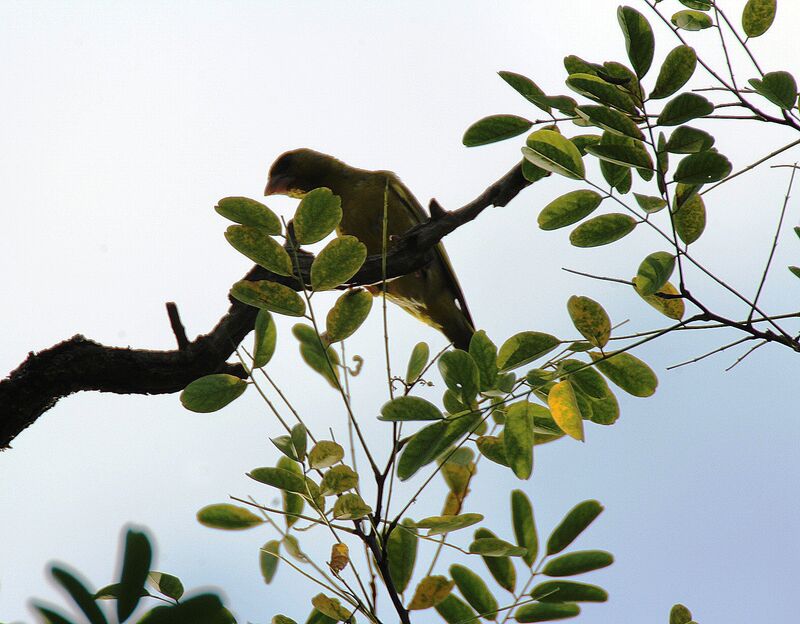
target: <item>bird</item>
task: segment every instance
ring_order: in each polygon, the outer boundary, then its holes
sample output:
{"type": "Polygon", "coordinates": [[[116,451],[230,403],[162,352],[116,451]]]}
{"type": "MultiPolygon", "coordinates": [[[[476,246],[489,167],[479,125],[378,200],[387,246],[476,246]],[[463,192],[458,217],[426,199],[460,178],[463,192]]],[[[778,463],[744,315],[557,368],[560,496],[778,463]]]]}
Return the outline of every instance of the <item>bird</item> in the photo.
{"type": "MultiPolygon", "coordinates": [[[[374,255],[383,253],[383,225],[385,196],[387,201],[387,233],[390,240],[403,234],[414,226],[427,220],[428,216],[416,198],[394,173],[382,170],[372,171],[353,167],[329,155],[306,148],[286,152],[279,156],[270,168],[265,195],[287,195],[298,199],[315,188],[326,187],[341,198],[342,218],[337,228],[338,235],[353,235],[366,246],[368,254],[374,255]]],[[[437,243],[435,257],[429,264],[409,274],[387,281],[385,289],[387,298],[423,322],[439,330],[459,349],[468,350],[475,327],[463,293],[442,243],[437,243]]],[[[378,294],[381,290],[372,288],[371,293],[378,294]]]]}

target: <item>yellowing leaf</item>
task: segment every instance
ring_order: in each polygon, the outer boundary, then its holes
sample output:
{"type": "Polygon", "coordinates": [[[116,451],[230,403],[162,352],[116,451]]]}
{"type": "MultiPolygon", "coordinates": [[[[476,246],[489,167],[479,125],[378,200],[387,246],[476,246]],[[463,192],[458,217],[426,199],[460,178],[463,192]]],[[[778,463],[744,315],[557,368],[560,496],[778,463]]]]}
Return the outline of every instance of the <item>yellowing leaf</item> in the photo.
{"type": "Polygon", "coordinates": [[[581,414],[573,388],[569,380],[564,380],[553,385],[548,394],[548,404],[553,418],[560,428],[569,436],[580,441],[584,440],[583,420],[581,414]]]}
{"type": "Polygon", "coordinates": [[[410,610],[423,610],[434,606],[446,598],[450,593],[455,583],[443,576],[439,575],[428,576],[421,580],[416,589],[413,597],[407,608],[410,610]]]}
{"type": "Polygon", "coordinates": [[[607,344],[611,331],[611,324],[608,315],[599,303],[588,297],[582,296],[570,296],[567,305],[567,309],[574,326],[590,343],[601,348],[607,344]]]}

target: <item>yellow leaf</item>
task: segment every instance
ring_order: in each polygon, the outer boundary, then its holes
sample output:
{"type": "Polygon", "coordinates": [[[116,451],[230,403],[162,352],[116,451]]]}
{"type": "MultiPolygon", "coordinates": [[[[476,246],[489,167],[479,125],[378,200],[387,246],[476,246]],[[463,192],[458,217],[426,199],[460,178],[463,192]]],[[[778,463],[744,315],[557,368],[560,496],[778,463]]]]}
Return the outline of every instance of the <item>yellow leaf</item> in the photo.
{"type": "Polygon", "coordinates": [[[569,380],[564,380],[553,385],[548,394],[548,402],[553,418],[560,428],[569,436],[580,441],[584,441],[584,435],[583,422],[575,394],[574,390],[569,380]]]}
{"type": "Polygon", "coordinates": [[[413,597],[408,606],[408,610],[420,610],[429,608],[434,606],[446,598],[450,593],[454,585],[454,581],[450,580],[443,576],[439,575],[435,575],[426,577],[420,581],[416,589],[413,597]]]}

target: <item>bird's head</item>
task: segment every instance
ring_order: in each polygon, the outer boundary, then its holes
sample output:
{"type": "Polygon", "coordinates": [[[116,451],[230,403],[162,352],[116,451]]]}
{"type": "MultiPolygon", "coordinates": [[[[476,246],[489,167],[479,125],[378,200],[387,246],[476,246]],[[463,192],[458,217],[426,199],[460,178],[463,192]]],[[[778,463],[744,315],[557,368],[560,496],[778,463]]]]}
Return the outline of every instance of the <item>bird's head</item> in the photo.
{"type": "Polygon", "coordinates": [[[337,166],[342,164],[331,156],[306,148],[301,148],[284,153],[275,161],[270,169],[268,181],[265,191],[265,195],[274,195],[279,194],[300,198],[313,189],[328,185],[329,176],[337,166]]]}

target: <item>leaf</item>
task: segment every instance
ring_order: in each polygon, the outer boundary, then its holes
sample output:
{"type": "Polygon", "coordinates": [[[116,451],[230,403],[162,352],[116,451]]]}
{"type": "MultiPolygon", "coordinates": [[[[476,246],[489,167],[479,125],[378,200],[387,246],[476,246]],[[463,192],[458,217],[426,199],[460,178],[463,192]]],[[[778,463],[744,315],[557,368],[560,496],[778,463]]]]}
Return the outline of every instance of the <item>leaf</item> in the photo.
{"type": "Polygon", "coordinates": [[[184,595],[184,586],[178,577],[169,574],[156,571],[151,571],[148,575],[148,582],[159,592],[163,595],[178,601],[184,595]]]}
{"type": "Polygon", "coordinates": [[[791,110],[794,106],[797,100],[797,84],[794,78],[790,73],[783,71],[776,71],[765,74],[762,80],[754,79],[747,80],[754,89],[754,90],[774,104],[784,110],[791,110]]]}
{"type": "Polygon", "coordinates": [[[757,37],[762,35],[769,29],[773,22],[775,17],[777,5],[777,0],[749,0],[744,8],[742,16],[742,26],[747,37],[757,37]]]}
{"type": "Polygon", "coordinates": [[[674,271],[675,263],[675,256],[668,252],[660,251],[648,255],[640,264],[638,269],[635,283],[635,287],[641,296],[647,296],[652,295],[659,291],[667,282],[674,271]]]}
{"type": "Polygon", "coordinates": [[[240,224],[260,228],[270,235],[280,235],[282,231],[281,223],[276,214],[265,205],[257,201],[243,197],[227,197],[220,200],[215,208],[216,212],[222,216],[240,224]]]}
{"type": "Polygon", "coordinates": [[[406,384],[413,384],[419,377],[427,364],[429,357],[429,348],[426,342],[420,342],[415,345],[409,358],[406,375],[406,384]]]}
{"type": "Polygon", "coordinates": [[[559,620],[574,617],[580,614],[580,608],[577,604],[569,603],[530,603],[521,606],[515,611],[514,616],[517,622],[523,623],[559,620]]]}
{"type": "Polygon", "coordinates": [[[666,145],[666,150],[673,153],[688,154],[703,152],[710,149],[713,145],[715,141],[714,137],[707,132],[688,126],[678,126],[672,133],[666,145]]]}
{"type": "Polygon", "coordinates": [[[528,553],[526,549],[512,544],[496,537],[477,538],[469,545],[469,552],[473,554],[479,554],[485,557],[495,557],[522,556],[528,553]]]}
{"type": "Polygon", "coordinates": [[[546,581],[534,587],[530,594],[533,599],[543,602],[551,603],[568,602],[606,602],[608,599],[608,593],[603,589],[597,586],[583,583],[561,580],[554,581],[546,581]]]}
{"type": "Polygon", "coordinates": [[[505,453],[505,446],[503,438],[492,436],[480,436],[476,442],[479,452],[489,460],[504,466],[509,467],[510,465],[505,453]]]}
{"type": "Polygon", "coordinates": [[[561,343],[556,337],[549,334],[532,331],[526,331],[518,333],[507,339],[499,349],[497,363],[500,371],[507,371],[523,365],[542,357],[557,347],[561,343]]]}
{"type": "Polygon", "coordinates": [[[357,473],[347,465],[341,464],[332,467],[325,473],[319,487],[323,496],[328,496],[342,493],[357,487],[359,478],[357,473]]]}
{"type": "Polygon", "coordinates": [[[305,303],[301,297],[293,290],[282,284],[266,280],[256,281],[241,280],[233,285],[229,294],[236,299],[248,305],[289,316],[303,316],[306,310],[305,303]]]}
{"type": "Polygon", "coordinates": [[[149,611],[143,618],[139,620],[139,624],[235,624],[235,620],[230,612],[223,606],[219,596],[212,594],[199,594],[185,600],[181,604],[156,607],[149,611]]]}
{"type": "Polygon", "coordinates": [[[152,549],[149,539],[144,533],[129,529],[126,533],[124,551],[122,561],[116,611],[120,624],[132,615],[138,604],[149,572],[152,559],[152,549]]]}
{"type": "Polygon", "coordinates": [[[59,566],[53,566],[51,569],[51,574],[61,587],[64,588],[76,604],[87,618],[91,624],[107,624],[107,621],[103,613],[95,602],[93,595],[85,586],[74,574],[59,566]]]}
{"type": "Polygon", "coordinates": [[[73,622],[58,612],[53,610],[42,604],[33,603],[33,607],[44,617],[45,624],[73,624],[73,622]]]}
{"type": "Polygon", "coordinates": [[[462,140],[463,145],[470,147],[485,145],[517,136],[529,130],[533,124],[527,119],[514,115],[491,115],[472,124],[466,131],[462,140]]]}
{"type": "Polygon", "coordinates": [[[522,556],[523,560],[530,569],[538,556],[538,537],[531,503],[526,494],[521,490],[512,490],[511,497],[512,522],[517,544],[526,549],[526,554],[522,556]]]}
{"type": "Polygon", "coordinates": [[[551,175],[550,172],[535,165],[530,161],[525,158],[523,158],[521,162],[521,167],[523,176],[528,182],[533,183],[551,175]]]}
{"type": "Polygon", "coordinates": [[[729,175],[732,169],[730,161],[723,155],[715,151],[711,150],[685,156],[678,165],[673,177],[675,182],[689,185],[710,183],[720,181],[729,175]]]}
{"type": "Polygon", "coordinates": [[[570,75],[566,81],[567,86],[576,92],[598,102],[636,116],[638,111],[631,97],[616,86],[609,83],[597,76],[589,74],[579,73],[570,75]]]}
{"type": "Polygon", "coordinates": [[[567,302],[567,310],[574,325],[584,338],[592,344],[601,348],[606,345],[610,337],[611,325],[608,315],[602,306],[597,302],[589,297],[572,295],[567,302]]]}
{"type": "Polygon", "coordinates": [[[255,323],[255,333],[253,353],[253,368],[260,368],[266,365],[271,359],[275,352],[277,336],[277,330],[276,325],[269,311],[264,309],[260,309],[257,315],[255,323]]]}
{"type": "Polygon", "coordinates": [[[309,453],[309,461],[311,469],[324,469],[329,467],[340,461],[344,455],[344,448],[336,442],[323,440],[316,443],[309,453]]]}
{"type": "Polygon", "coordinates": [[[711,114],[714,110],[714,105],[704,97],[694,93],[685,92],[679,95],[667,103],[657,119],[657,124],[663,126],[677,126],[693,119],[703,117],[711,114]]]}
{"type": "Polygon", "coordinates": [[[247,476],[261,483],[286,491],[295,493],[307,499],[312,500],[319,508],[324,508],[324,500],[321,495],[319,486],[310,479],[290,470],[278,467],[259,467],[250,471],[247,476]]]}
{"type": "Polygon", "coordinates": [[[547,401],[553,418],[563,432],[576,440],[584,441],[583,421],[572,386],[568,379],[555,384],[548,392],[547,401]]]}
{"type": "Polygon", "coordinates": [[[646,74],[650,67],[653,59],[655,44],[654,36],[651,28],[645,17],[633,8],[626,6],[622,6],[617,9],[617,18],[625,39],[627,54],[636,72],[637,77],[641,78],[646,74]]]}
{"type": "Polygon", "coordinates": [[[346,282],[361,268],[367,255],[367,247],[354,236],[343,235],[332,240],[323,248],[313,261],[310,273],[312,290],[317,291],[329,290],[346,282]]]}
{"type": "Polygon", "coordinates": [[[582,118],[589,122],[593,125],[618,135],[643,140],[644,136],[635,122],[628,116],[614,109],[600,105],[583,105],[576,108],[576,113],[582,118]]]}
{"type": "Polygon", "coordinates": [[[670,615],[669,624],[691,624],[692,616],[690,610],[682,604],[676,604],[671,608],[670,615]]]}
{"type": "MultiPolygon", "coordinates": [[[[516,585],[516,577],[515,568],[509,556],[504,556],[482,555],[483,560],[490,572],[492,576],[498,584],[509,592],[513,593],[516,585]]],[[[489,529],[481,528],[475,531],[474,536],[475,542],[485,540],[494,540],[505,543],[503,540],[498,540],[495,535],[489,529]]],[[[520,551],[527,551],[521,548],[520,551]]]]}
{"type": "Polygon", "coordinates": [[[612,213],[592,218],[580,225],[572,231],[569,238],[572,245],[584,248],[604,245],[612,243],[622,238],[631,232],[637,225],[637,221],[628,215],[617,213],[612,213]]]}
{"type": "Polygon", "coordinates": [[[547,171],[559,174],[572,179],[583,179],[585,175],[585,168],[579,152],[573,143],[559,133],[552,130],[542,129],[530,134],[526,141],[526,146],[522,148],[522,153],[527,160],[547,171]]]}
{"type": "Polygon", "coordinates": [[[359,494],[355,493],[345,493],[338,498],[333,509],[333,515],[335,519],[350,520],[354,520],[363,518],[372,513],[372,508],[363,500],[359,494]]]}
{"type": "Polygon", "coordinates": [[[488,587],[481,577],[468,567],[462,565],[454,564],[449,567],[450,575],[454,581],[456,586],[467,601],[481,616],[487,619],[495,619],[498,606],[497,601],[490,591],[488,587]]]}
{"type": "Polygon", "coordinates": [[[270,540],[263,545],[259,552],[259,561],[262,578],[266,584],[270,584],[276,572],[280,559],[278,556],[280,544],[279,540],[270,540]]]}
{"type": "Polygon", "coordinates": [[[498,376],[497,359],[498,348],[488,337],[484,330],[478,330],[472,336],[469,347],[469,353],[478,368],[479,376],[479,387],[481,392],[494,389],[497,383],[498,376]]]}
{"type": "Polygon", "coordinates": [[[454,581],[448,580],[446,577],[439,575],[425,577],[421,580],[416,589],[413,597],[407,608],[409,610],[423,610],[434,606],[444,600],[450,593],[454,585],[454,581]]]}
{"type": "Polygon", "coordinates": [[[471,356],[466,352],[458,349],[454,349],[443,354],[438,361],[438,368],[448,388],[458,396],[463,404],[469,406],[479,392],[480,381],[478,368],[471,356]]]}
{"type": "Polygon", "coordinates": [[[226,374],[212,374],[197,379],[189,384],[181,393],[180,400],[183,406],[188,410],[199,413],[210,413],[223,408],[241,395],[247,389],[247,382],[232,375],[226,374]]]}
{"type": "Polygon", "coordinates": [[[650,95],[650,99],[658,99],[670,97],[685,85],[694,73],[697,63],[697,56],[693,48],[685,45],[679,45],[668,53],[662,65],[654,87],[650,95]]]}
{"type": "Polygon", "coordinates": [[[400,396],[382,405],[381,416],[378,417],[379,420],[395,422],[408,421],[427,421],[444,419],[444,417],[440,410],[434,405],[428,401],[422,398],[414,396],[400,396]]]}
{"type": "Polygon", "coordinates": [[[667,201],[659,197],[647,196],[636,193],[633,193],[638,204],[643,210],[649,214],[657,212],[667,206],[667,201]]]}
{"type": "Polygon", "coordinates": [[[614,560],[612,554],[605,551],[595,550],[588,550],[584,551],[577,551],[566,554],[549,561],[542,570],[542,573],[548,576],[557,577],[570,576],[587,572],[603,568],[612,564],[614,560]]]}
{"type": "Polygon", "coordinates": [[[650,305],[664,315],[675,320],[681,320],[685,313],[685,304],[682,298],[676,297],[662,297],[658,295],[679,295],[678,291],[672,283],[666,282],[662,288],[652,295],[643,295],[638,289],[638,277],[633,277],[634,288],[641,297],[650,305]]]}
{"type": "Polygon", "coordinates": [[[529,412],[527,401],[520,401],[509,406],[505,416],[504,437],[504,455],[509,465],[517,478],[525,480],[530,477],[533,467],[533,457],[534,435],[532,427],[533,423],[533,414],[529,412]]]}
{"type": "Polygon", "coordinates": [[[259,517],[254,514],[247,509],[230,504],[213,504],[203,507],[197,514],[197,520],[203,525],[207,527],[225,530],[240,530],[247,529],[265,522],[259,517]]]}
{"type": "Polygon", "coordinates": [[[706,222],[706,211],[703,199],[700,195],[694,194],[677,209],[673,213],[673,219],[676,231],[681,240],[688,245],[698,240],[705,228],[706,222]]]}
{"type": "Polygon", "coordinates": [[[294,232],[296,240],[301,244],[309,244],[317,242],[329,235],[340,223],[342,217],[341,200],[339,196],[333,194],[331,190],[323,187],[312,190],[305,195],[299,204],[293,219],[294,232]]]}
{"type": "Polygon", "coordinates": [[[586,151],[602,160],[610,162],[621,166],[652,170],[654,167],[652,160],[649,154],[640,144],[628,145],[609,145],[601,143],[596,145],[587,146],[586,151]]]}
{"type": "Polygon", "coordinates": [[[336,621],[348,622],[352,621],[351,619],[352,613],[341,605],[341,603],[338,599],[329,597],[321,593],[312,598],[312,605],[320,612],[336,621]]]}
{"type": "Polygon", "coordinates": [[[674,14],[671,19],[672,24],[678,28],[689,31],[697,31],[712,27],[713,22],[710,16],[705,13],[694,10],[683,10],[674,14]]]}
{"type": "Polygon", "coordinates": [[[585,156],[586,152],[585,150],[587,146],[600,142],[601,138],[600,136],[593,134],[586,134],[582,135],[578,135],[574,136],[569,139],[577,148],[581,156],[585,156]]]}
{"type": "MultiPolygon", "coordinates": [[[[288,528],[295,524],[300,518],[298,514],[302,514],[305,504],[305,499],[299,494],[290,491],[282,490],[282,502],[284,514],[284,519],[288,528]]],[[[280,457],[277,463],[277,468],[289,471],[297,475],[302,476],[303,472],[300,464],[286,457],[280,457]]],[[[312,489],[324,506],[324,499],[318,496],[318,487],[313,483],[308,487],[312,489]]]]}
{"type": "Polygon", "coordinates": [[[306,620],[305,624],[335,624],[336,620],[327,616],[321,612],[314,608],[309,615],[308,619],[306,620]]]}
{"type": "Polygon", "coordinates": [[[458,515],[432,516],[421,520],[415,523],[418,528],[425,528],[429,529],[427,536],[433,536],[447,533],[465,528],[481,522],[484,518],[483,514],[475,513],[466,513],[458,515]]]}
{"type": "Polygon", "coordinates": [[[279,275],[290,276],[293,272],[292,262],[288,253],[275,239],[260,228],[242,225],[233,225],[228,227],[225,233],[225,238],[232,247],[264,268],[279,275]]]}
{"type": "Polygon", "coordinates": [[[546,552],[548,556],[561,552],[575,540],[597,517],[605,509],[597,500],[588,500],[580,503],[568,512],[562,521],[553,531],[548,539],[546,552]]]}
{"type": "Polygon", "coordinates": [[[590,355],[595,362],[596,367],[612,382],[626,392],[637,397],[647,397],[654,394],[658,384],[657,376],[643,361],[626,352],[622,352],[614,354],[605,353],[606,359],[600,359],[604,356],[597,352],[590,352],[590,355]]]}
{"type": "Polygon", "coordinates": [[[788,266],[789,271],[794,275],[799,278],[800,278],[800,267],[794,266],[788,266]]]}
{"type": "Polygon", "coordinates": [[[312,327],[300,323],[293,326],[292,333],[299,340],[301,356],[308,366],[325,378],[329,385],[336,390],[340,389],[339,380],[339,357],[335,350],[328,346],[323,346],[321,339],[312,327]]]}
{"type": "Polygon", "coordinates": [[[551,108],[544,100],[546,97],[545,93],[531,80],[523,75],[507,71],[500,71],[498,73],[502,79],[518,92],[527,100],[535,105],[545,112],[550,114],[551,108]]]}
{"type": "Polygon", "coordinates": [[[701,10],[702,11],[708,11],[713,7],[711,0],[680,0],[681,4],[688,7],[688,8],[701,10]]]}
{"type": "Polygon", "coordinates": [[[585,218],[597,208],[604,199],[600,194],[591,190],[575,190],[567,193],[555,199],[542,209],[538,218],[538,224],[541,230],[554,230],[577,222],[585,218]]]}
{"type": "Polygon", "coordinates": [[[338,298],[336,302],[326,316],[326,330],[327,338],[330,343],[341,341],[353,335],[366,319],[371,309],[373,302],[373,296],[362,287],[348,290],[338,298]]]}
{"type": "Polygon", "coordinates": [[[279,614],[272,617],[270,624],[297,624],[296,621],[282,614],[279,614]]]}
{"type": "Polygon", "coordinates": [[[450,593],[444,600],[435,605],[436,612],[449,624],[462,624],[479,620],[477,615],[472,608],[454,594],[450,593]]]}
{"type": "Polygon", "coordinates": [[[404,593],[412,576],[416,557],[418,542],[417,531],[413,521],[406,518],[392,531],[387,542],[387,554],[389,571],[396,590],[400,593],[404,593]]]}
{"type": "Polygon", "coordinates": [[[433,461],[452,444],[468,433],[472,433],[484,421],[482,416],[478,411],[436,422],[420,430],[409,439],[402,451],[398,462],[397,473],[401,480],[405,481],[412,476],[423,466],[433,461]]]}

